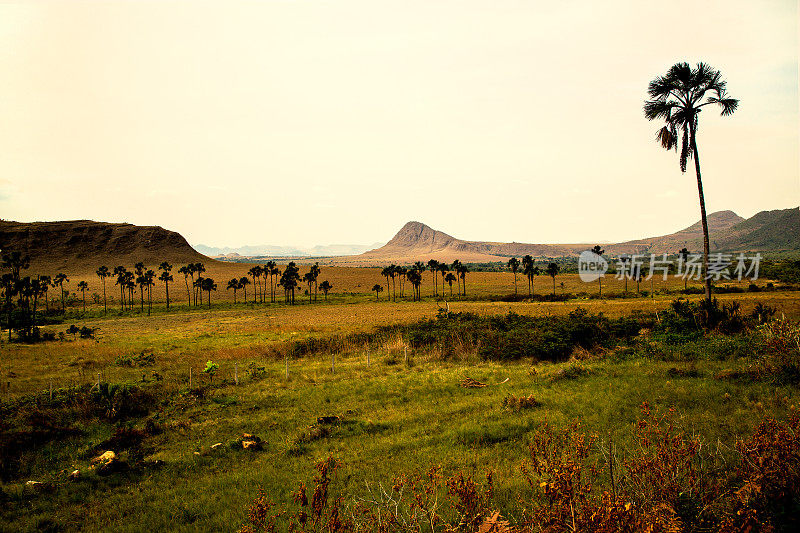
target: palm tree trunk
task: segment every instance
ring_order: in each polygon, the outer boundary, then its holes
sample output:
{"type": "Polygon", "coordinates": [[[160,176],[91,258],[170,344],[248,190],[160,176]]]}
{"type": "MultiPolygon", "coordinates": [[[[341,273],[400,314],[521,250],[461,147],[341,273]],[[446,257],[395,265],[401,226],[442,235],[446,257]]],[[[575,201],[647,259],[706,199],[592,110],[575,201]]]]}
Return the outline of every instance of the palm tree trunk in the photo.
{"type": "Polygon", "coordinates": [[[103,288],[104,308],[104,314],[107,314],[107,308],[106,291],[106,287],[105,278],[103,278],[103,288]]]}
{"type": "Polygon", "coordinates": [[[170,302],[168,284],[170,282],[166,281],[165,280],[166,298],[166,308],[169,309],[170,302]]]}
{"type": "Polygon", "coordinates": [[[704,247],[703,262],[703,270],[705,294],[706,303],[710,305],[711,301],[711,281],[708,275],[708,268],[710,248],[709,241],[709,234],[700,168],[699,157],[695,136],[696,132],[693,122],[691,125],[691,144],[694,158],[701,214],[701,221],[703,232],[703,243],[704,247]]]}

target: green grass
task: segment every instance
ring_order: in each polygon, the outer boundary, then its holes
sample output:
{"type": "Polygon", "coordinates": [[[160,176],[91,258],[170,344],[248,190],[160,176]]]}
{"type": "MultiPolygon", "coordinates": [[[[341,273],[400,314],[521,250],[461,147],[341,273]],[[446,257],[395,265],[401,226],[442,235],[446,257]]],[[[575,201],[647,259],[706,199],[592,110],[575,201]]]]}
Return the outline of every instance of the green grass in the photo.
{"type": "MultiPolygon", "coordinates": [[[[527,361],[503,364],[472,359],[448,362],[433,360],[424,353],[412,353],[414,365],[386,364],[386,351],[373,351],[369,368],[361,350],[338,355],[335,375],[331,372],[329,354],[291,361],[289,381],[284,378],[284,362],[260,359],[239,359],[240,385],[234,386],[229,372],[202,398],[195,398],[179,382],[143,385],[157,396],[149,414],[165,431],[146,439],[147,459],[164,461],[163,466],[103,478],[87,471],[89,451],[114,433],[114,424],[94,420],[81,427],[83,434],[45,445],[26,456],[25,476],[1,486],[9,501],[2,506],[0,528],[17,531],[53,528],[122,531],[160,530],[185,531],[234,529],[244,521],[247,506],[261,487],[276,501],[287,501],[300,480],[308,481],[315,463],[332,454],[343,461],[342,486],[352,497],[364,493],[365,481],[390,484],[394,475],[440,463],[449,474],[459,469],[481,475],[488,469],[494,470],[499,507],[519,511],[519,497],[528,493],[517,473],[526,453],[526,439],[545,419],[558,426],[576,420],[621,446],[635,446],[629,439],[641,402],[678,408],[686,431],[702,435],[705,442],[732,446],[735,438],[748,433],[764,413],[782,415],[799,394],[796,386],[775,386],[766,382],[741,382],[713,379],[720,370],[746,366],[750,360],[740,357],[748,338],[708,338],[677,346],[650,341],[660,349],[651,351],[643,344],[601,360],[532,365],[527,361]],[[504,409],[501,402],[506,395],[534,395],[542,406],[518,411],[504,409]],[[309,427],[322,415],[338,415],[342,422],[322,438],[309,437],[309,427]],[[235,447],[237,437],[246,431],[264,438],[264,450],[252,452],[235,447]],[[30,494],[21,487],[26,479],[59,483],[52,494],[30,494]],[[251,362],[265,369],[262,378],[253,381],[243,371],[251,362]],[[467,376],[491,385],[471,390],[459,385],[467,376]],[[65,482],[66,475],[75,467],[86,473],[79,482],[65,482]],[[693,370],[683,377],[672,369],[693,370]],[[563,371],[578,366],[586,372],[563,371]],[[222,448],[209,450],[218,441],[222,448]]],[[[225,345],[253,339],[231,331],[223,336],[225,345]]],[[[145,338],[165,344],[180,341],[154,333],[145,338]]],[[[218,345],[209,340],[204,347],[212,361],[218,345]]],[[[143,428],[145,417],[131,419],[133,427],[143,428]]]]}

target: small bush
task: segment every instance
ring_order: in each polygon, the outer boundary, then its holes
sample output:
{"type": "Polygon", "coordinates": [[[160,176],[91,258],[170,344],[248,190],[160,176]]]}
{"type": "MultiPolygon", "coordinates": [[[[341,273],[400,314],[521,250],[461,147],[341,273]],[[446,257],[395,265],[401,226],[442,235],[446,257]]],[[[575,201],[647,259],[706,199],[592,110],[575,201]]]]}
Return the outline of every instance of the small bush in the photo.
{"type": "Polygon", "coordinates": [[[519,411],[523,409],[531,408],[541,406],[540,402],[536,400],[532,393],[528,397],[524,396],[516,397],[512,395],[503,398],[502,404],[503,408],[509,409],[513,411],[519,411]]]}
{"type": "Polygon", "coordinates": [[[145,367],[155,365],[155,358],[154,353],[143,351],[139,353],[131,355],[126,354],[119,356],[115,359],[115,365],[123,367],[145,367]]]}

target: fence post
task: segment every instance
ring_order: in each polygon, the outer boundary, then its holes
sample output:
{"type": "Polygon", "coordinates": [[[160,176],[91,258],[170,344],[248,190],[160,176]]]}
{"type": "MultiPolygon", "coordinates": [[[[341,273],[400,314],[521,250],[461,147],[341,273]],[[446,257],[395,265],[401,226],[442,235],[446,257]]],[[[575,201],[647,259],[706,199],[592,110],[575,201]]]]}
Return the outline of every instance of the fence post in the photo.
{"type": "Polygon", "coordinates": [[[234,371],[235,385],[239,386],[238,385],[239,383],[238,376],[238,362],[235,362],[235,373],[234,371]]]}
{"type": "Polygon", "coordinates": [[[408,361],[408,355],[407,346],[404,346],[404,361],[407,365],[408,361]]]}
{"type": "Polygon", "coordinates": [[[332,373],[335,374],[335,364],[336,358],[335,353],[336,352],[332,353],[332,373]]]}

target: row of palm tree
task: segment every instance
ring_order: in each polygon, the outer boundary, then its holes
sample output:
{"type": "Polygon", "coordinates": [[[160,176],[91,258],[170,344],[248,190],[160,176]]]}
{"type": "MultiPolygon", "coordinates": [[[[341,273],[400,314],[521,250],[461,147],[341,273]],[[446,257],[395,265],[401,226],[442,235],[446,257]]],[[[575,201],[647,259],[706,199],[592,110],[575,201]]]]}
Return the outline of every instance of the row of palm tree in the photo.
{"type": "Polygon", "coordinates": [[[507,263],[507,267],[511,270],[514,275],[514,280],[515,296],[518,295],[517,273],[522,266],[522,274],[526,276],[528,282],[529,292],[529,296],[533,298],[534,290],[534,277],[541,274],[549,275],[553,280],[553,294],[555,297],[556,291],[555,277],[562,271],[557,263],[548,263],[547,267],[543,270],[535,264],[534,258],[530,255],[525,255],[521,261],[515,257],[510,258],[507,263]]]}
{"type": "MultiPolygon", "coordinates": [[[[440,297],[438,278],[439,274],[442,279],[441,296],[444,296],[444,285],[448,284],[451,297],[453,293],[453,283],[456,282],[458,295],[466,295],[466,275],[470,270],[458,260],[450,264],[432,259],[426,263],[419,261],[408,267],[392,264],[382,269],[381,274],[386,280],[387,293],[392,300],[396,301],[399,294],[402,299],[405,295],[405,287],[406,281],[412,285],[412,298],[415,302],[421,299],[421,291],[422,275],[426,270],[430,270],[434,284],[433,297],[440,297]]],[[[379,283],[372,287],[377,299],[384,288],[378,289],[379,283]]]]}

